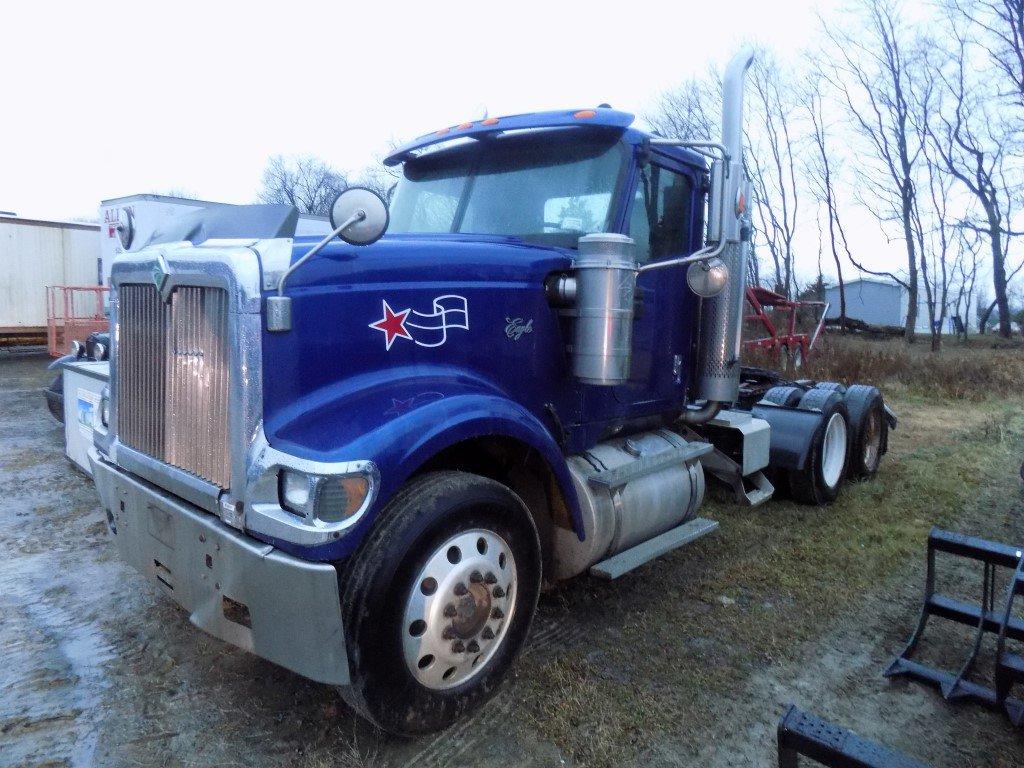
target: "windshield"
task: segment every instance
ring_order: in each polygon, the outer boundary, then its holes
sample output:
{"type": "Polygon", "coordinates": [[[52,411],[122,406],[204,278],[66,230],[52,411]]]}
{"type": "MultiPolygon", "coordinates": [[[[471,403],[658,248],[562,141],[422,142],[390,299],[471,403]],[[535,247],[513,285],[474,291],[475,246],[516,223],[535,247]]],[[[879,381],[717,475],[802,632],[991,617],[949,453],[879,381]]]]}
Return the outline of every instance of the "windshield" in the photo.
{"type": "Polygon", "coordinates": [[[614,196],[626,154],[616,135],[581,135],[578,131],[550,132],[480,141],[406,161],[391,201],[389,233],[465,233],[512,236],[548,244],[574,247],[580,235],[609,231],[614,196]]]}

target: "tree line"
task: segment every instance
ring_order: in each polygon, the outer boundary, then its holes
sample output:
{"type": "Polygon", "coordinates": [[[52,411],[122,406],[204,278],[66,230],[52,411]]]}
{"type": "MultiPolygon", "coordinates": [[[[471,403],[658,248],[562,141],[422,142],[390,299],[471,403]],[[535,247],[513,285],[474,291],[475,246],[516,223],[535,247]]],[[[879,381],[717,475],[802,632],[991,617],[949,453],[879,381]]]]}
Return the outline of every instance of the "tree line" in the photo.
{"type": "MultiPolygon", "coordinates": [[[[983,333],[995,312],[999,334],[1009,337],[1014,319],[1012,283],[1024,264],[1015,247],[1014,219],[1022,197],[1021,128],[1024,117],[1024,0],[943,0],[926,6],[893,0],[855,0],[836,16],[820,19],[820,40],[792,63],[783,64],[769,51],[761,51],[751,75],[747,108],[748,168],[754,184],[758,258],[752,266],[753,279],[789,297],[799,294],[794,267],[797,244],[807,249],[807,239],[795,236],[811,220],[818,228],[819,285],[822,257],[832,263],[838,283],[840,323],[846,321],[846,280],[851,273],[882,276],[904,287],[909,301],[903,336],[913,343],[919,302],[927,314],[933,348],[938,348],[951,311],[967,323],[973,310],[983,333]],[[845,218],[855,206],[871,214],[891,242],[899,242],[906,258],[900,269],[877,268],[852,247],[845,218]]],[[[715,135],[721,85],[711,74],[691,79],[662,95],[647,120],[666,137],[707,139],[715,135]]]]}

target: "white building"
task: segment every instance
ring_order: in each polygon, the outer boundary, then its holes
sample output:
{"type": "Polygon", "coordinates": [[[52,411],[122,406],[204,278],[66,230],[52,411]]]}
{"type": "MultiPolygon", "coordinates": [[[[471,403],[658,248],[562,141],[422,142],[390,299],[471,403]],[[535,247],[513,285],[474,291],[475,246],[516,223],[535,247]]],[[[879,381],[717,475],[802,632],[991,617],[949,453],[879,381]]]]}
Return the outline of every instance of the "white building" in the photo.
{"type": "Polygon", "coordinates": [[[47,321],[46,287],[53,285],[91,286],[100,283],[100,225],[91,223],[23,218],[12,215],[0,215],[0,337],[35,337],[45,332],[47,321]]]}
{"type": "MultiPolygon", "coordinates": [[[[846,316],[872,325],[900,327],[904,325],[909,307],[907,289],[893,281],[875,278],[859,278],[845,282],[846,316]]],[[[929,334],[929,312],[923,290],[919,290],[916,330],[919,334],[929,334]]],[[[826,289],[826,301],[830,304],[825,318],[832,319],[838,318],[840,313],[840,298],[838,285],[826,289]]],[[[950,307],[947,311],[947,326],[943,332],[952,333],[952,317],[956,308],[950,307]]],[[[966,323],[969,318],[963,318],[966,323]]]]}

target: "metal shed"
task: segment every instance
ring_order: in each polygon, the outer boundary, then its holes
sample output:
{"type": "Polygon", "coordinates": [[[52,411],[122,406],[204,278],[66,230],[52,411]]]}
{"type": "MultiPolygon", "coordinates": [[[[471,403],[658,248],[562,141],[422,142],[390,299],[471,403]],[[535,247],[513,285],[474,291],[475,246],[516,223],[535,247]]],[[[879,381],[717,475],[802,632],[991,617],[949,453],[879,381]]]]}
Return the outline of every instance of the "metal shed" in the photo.
{"type": "Polygon", "coordinates": [[[10,215],[0,215],[0,339],[38,341],[45,335],[47,320],[47,303],[46,286],[69,285],[88,286],[98,284],[100,274],[99,255],[100,225],[88,223],[23,218],[10,215]]]}
{"type": "MultiPolygon", "coordinates": [[[[908,310],[908,292],[904,287],[892,281],[869,278],[860,278],[845,282],[846,310],[847,317],[873,325],[898,327],[904,324],[908,310]]],[[[838,285],[826,289],[826,301],[830,304],[826,319],[837,319],[840,313],[840,298],[838,285]]],[[[929,332],[927,303],[919,296],[916,331],[923,334],[929,332]]]]}

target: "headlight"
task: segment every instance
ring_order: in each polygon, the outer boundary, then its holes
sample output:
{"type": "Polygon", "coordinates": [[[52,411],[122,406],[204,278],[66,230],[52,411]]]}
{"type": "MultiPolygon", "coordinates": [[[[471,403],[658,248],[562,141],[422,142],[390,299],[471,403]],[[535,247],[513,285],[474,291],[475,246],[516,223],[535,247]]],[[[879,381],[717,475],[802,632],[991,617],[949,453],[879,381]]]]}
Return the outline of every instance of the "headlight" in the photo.
{"type": "Polygon", "coordinates": [[[109,386],[105,386],[102,391],[100,402],[100,417],[103,427],[109,428],[110,416],[110,393],[109,386]]]}
{"type": "Polygon", "coordinates": [[[337,476],[308,475],[291,469],[281,469],[279,483],[280,505],[292,513],[308,518],[315,518],[326,523],[339,523],[354,514],[361,508],[370,490],[368,477],[360,474],[337,476]]]}
{"type": "Polygon", "coordinates": [[[82,342],[77,340],[73,340],[70,345],[71,353],[77,357],[83,356],[85,350],[85,346],[82,342]]]}
{"type": "Polygon", "coordinates": [[[310,478],[305,474],[289,470],[282,470],[280,477],[280,493],[282,506],[297,514],[305,516],[310,496],[310,478]]]}
{"type": "Polygon", "coordinates": [[[102,343],[98,342],[93,345],[91,357],[93,361],[103,361],[106,353],[106,346],[102,343]]]}

